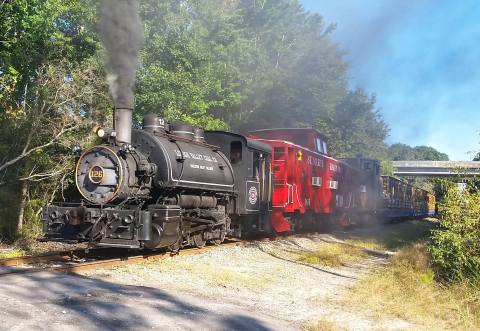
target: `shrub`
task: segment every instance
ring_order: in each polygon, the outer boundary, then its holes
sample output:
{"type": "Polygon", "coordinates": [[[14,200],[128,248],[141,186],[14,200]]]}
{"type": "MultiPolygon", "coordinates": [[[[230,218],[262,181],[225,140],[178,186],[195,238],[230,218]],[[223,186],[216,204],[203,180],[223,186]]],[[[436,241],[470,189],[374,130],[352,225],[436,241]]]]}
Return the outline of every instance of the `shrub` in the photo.
{"type": "Polygon", "coordinates": [[[440,206],[441,211],[440,227],[436,230],[432,231],[432,240],[429,246],[429,249],[434,262],[437,266],[441,276],[449,281],[470,280],[476,282],[480,282],[480,191],[466,189],[462,191],[455,187],[449,187],[443,201],[440,206]]]}

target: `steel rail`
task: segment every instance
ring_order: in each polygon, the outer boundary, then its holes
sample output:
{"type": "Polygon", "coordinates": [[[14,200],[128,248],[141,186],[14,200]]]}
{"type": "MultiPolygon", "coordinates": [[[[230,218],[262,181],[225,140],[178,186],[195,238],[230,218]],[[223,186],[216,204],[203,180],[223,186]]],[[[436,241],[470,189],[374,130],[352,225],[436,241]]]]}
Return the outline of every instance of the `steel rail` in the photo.
{"type": "Polygon", "coordinates": [[[7,267],[17,267],[23,265],[35,264],[48,262],[54,260],[70,260],[77,256],[85,256],[85,250],[70,250],[68,251],[61,251],[55,252],[34,256],[27,256],[15,257],[0,259],[0,266],[7,267]]]}
{"type": "MultiPolygon", "coordinates": [[[[38,256],[29,256],[14,258],[0,259],[0,267],[10,267],[6,270],[0,270],[0,277],[15,274],[19,274],[34,273],[44,271],[52,271],[71,274],[79,274],[94,269],[106,269],[125,265],[138,264],[145,262],[152,262],[164,260],[173,257],[178,256],[202,254],[213,249],[241,245],[250,241],[235,241],[233,242],[227,242],[220,245],[206,246],[202,248],[193,248],[183,249],[175,254],[168,252],[154,252],[145,254],[129,255],[113,258],[93,260],[94,261],[78,262],[74,261],[75,253],[81,256],[86,257],[85,250],[81,250],[69,252],[55,253],[38,256]],[[19,268],[23,265],[31,265],[31,268],[19,268]],[[55,265],[55,262],[66,263],[61,265],[55,265]],[[45,263],[47,265],[39,266],[35,264],[45,263]]],[[[100,253],[104,249],[99,249],[93,253],[100,253]]]]}

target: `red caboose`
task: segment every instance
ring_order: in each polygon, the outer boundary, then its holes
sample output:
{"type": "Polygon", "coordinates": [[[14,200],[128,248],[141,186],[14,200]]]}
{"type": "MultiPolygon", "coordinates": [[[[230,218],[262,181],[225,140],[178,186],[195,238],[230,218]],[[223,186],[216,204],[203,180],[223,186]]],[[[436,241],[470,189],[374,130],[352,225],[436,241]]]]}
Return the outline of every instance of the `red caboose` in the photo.
{"type": "Polygon", "coordinates": [[[346,163],[332,158],[328,156],[328,148],[325,137],[316,130],[295,128],[296,129],[269,129],[250,132],[250,138],[257,140],[272,146],[273,152],[272,164],[273,182],[272,207],[272,225],[276,232],[285,232],[311,225],[320,228],[328,224],[331,219],[341,222],[348,222],[350,212],[356,205],[360,185],[356,182],[355,169],[346,163]]]}

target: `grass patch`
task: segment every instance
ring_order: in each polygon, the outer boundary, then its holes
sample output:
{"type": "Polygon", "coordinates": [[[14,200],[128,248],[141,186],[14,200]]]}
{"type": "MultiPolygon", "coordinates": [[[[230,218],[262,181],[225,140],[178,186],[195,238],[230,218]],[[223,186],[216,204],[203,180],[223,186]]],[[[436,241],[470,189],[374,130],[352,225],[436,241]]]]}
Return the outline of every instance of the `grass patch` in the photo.
{"type": "Polygon", "coordinates": [[[371,239],[347,239],[344,244],[360,248],[367,250],[376,251],[382,251],[386,249],[386,247],[379,242],[375,240],[371,239]]]}
{"type": "Polygon", "coordinates": [[[27,255],[26,251],[25,251],[21,249],[7,249],[9,250],[0,251],[0,259],[10,258],[19,257],[27,255]]]}
{"type": "Polygon", "coordinates": [[[446,329],[465,330],[480,329],[480,290],[465,284],[458,284],[447,286],[437,282],[430,261],[430,257],[424,243],[409,244],[397,252],[388,266],[379,270],[357,283],[346,300],[353,307],[363,307],[374,312],[381,318],[397,317],[416,324],[424,326],[429,329],[446,329]]]}
{"type": "Polygon", "coordinates": [[[366,249],[375,250],[395,250],[411,243],[422,240],[430,235],[431,230],[437,228],[438,222],[433,219],[426,219],[424,220],[414,220],[391,224],[386,224],[381,226],[370,228],[363,228],[352,231],[339,232],[335,233],[336,237],[343,240],[348,243],[355,245],[360,245],[366,249]]]}
{"type": "Polygon", "coordinates": [[[304,331],[336,331],[340,330],[335,323],[325,320],[317,320],[319,321],[309,323],[305,325],[302,329],[304,331]]]}
{"type": "Polygon", "coordinates": [[[368,256],[363,247],[344,244],[342,243],[330,243],[323,245],[318,249],[313,251],[301,252],[298,261],[310,264],[317,264],[330,267],[337,267],[342,266],[356,262],[368,256]]]}

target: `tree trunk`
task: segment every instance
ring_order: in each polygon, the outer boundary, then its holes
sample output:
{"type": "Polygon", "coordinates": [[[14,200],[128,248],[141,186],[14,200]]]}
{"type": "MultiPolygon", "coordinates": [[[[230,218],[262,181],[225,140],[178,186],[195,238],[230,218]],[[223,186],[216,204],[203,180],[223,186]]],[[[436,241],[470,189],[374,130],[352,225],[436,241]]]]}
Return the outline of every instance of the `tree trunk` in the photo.
{"type": "Polygon", "coordinates": [[[25,209],[28,196],[28,185],[27,181],[22,181],[21,188],[21,200],[17,224],[17,234],[21,236],[23,225],[24,211],[25,209]]]}

